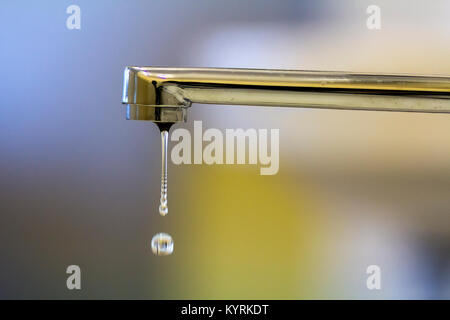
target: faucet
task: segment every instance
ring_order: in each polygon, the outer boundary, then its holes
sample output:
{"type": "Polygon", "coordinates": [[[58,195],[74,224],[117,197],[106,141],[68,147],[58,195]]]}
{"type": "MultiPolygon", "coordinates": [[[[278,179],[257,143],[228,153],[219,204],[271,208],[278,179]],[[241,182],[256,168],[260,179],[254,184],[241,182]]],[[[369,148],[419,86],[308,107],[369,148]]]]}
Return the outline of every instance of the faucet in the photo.
{"type": "Polygon", "coordinates": [[[124,74],[124,81],[122,103],[126,105],[127,110],[126,117],[130,120],[147,120],[157,124],[161,132],[162,151],[161,194],[159,211],[162,216],[167,215],[167,156],[168,132],[173,124],[186,121],[188,109],[192,103],[209,104],[320,108],[354,110],[393,111],[443,113],[450,113],[450,76],[430,76],[375,74],[342,72],[275,70],[208,68],[127,67],[126,67],[124,74]]]}
{"type": "Polygon", "coordinates": [[[215,68],[177,68],[155,67],[126,67],[124,73],[124,81],[122,102],[127,108],[126,117],[130,120],[145,120],[155,122],[162,130],[169,129],[172,124],[186,121],[188,109],[192,103],[209,104],[289,107],[319,108],[357,110],[393,111],[443,113],[450,113],[450,76],[432,76],[376,74],[343,72],[275,70],[215,68]]]}

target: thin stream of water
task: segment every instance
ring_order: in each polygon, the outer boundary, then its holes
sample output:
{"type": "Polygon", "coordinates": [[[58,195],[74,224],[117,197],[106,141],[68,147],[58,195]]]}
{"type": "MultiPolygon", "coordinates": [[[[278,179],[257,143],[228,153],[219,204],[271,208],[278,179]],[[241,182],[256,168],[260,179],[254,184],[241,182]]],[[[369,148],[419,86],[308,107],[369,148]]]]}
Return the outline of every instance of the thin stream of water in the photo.
{"type": "Polygon", "coordinates": [[[164,216],[168,214],[167,195],[168,188],[167,183],[167,159],[168,141],[168,137],[169,133],[165,130],[162,130],[161,133],[162,156],[161,159],[162,164],[161,171],[161,193],[159,211],[160,215],[164,216]]]}
{"type": "MultiPolygon", "coordinates": [[[[161,136],[161,192],[160,201],[159,212],[161,216],[166,216],[168,213],[168,187],[167,183],[168,181],[167,177],[168,157],[168,142],[169,130],[171,123],[166,127],[160,126],[161,136]]],[[[151,242],[151,246],[152,252],[156,255],[169,255],[173,253],[174,244],[172,238],[169,234],[165,233],[158,233],[152,238],[151,242]]]]}

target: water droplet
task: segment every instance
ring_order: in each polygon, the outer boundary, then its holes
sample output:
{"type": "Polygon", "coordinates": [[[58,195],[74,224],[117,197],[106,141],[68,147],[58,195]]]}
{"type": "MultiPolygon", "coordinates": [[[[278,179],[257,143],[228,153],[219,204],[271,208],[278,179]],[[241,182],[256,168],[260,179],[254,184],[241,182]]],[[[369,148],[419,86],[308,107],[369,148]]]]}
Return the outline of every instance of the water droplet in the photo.
{"type": "Polygon", "coordinates": [[[168,131],[166,130],[161,130],[161,135],[162,155],[161,184],[161,194],[159,210],[160,215],[164,216],[168,214],[167,197],[167,161],[168,139],[168,131]]]}
{"type": "Polygon", "coordinates": [[[174,249],[174,244],[171,236],[165,233],[158,233],[152,238],[151,243],[151,247],[154,254],[159,255],[171,255],[174,249]]]}

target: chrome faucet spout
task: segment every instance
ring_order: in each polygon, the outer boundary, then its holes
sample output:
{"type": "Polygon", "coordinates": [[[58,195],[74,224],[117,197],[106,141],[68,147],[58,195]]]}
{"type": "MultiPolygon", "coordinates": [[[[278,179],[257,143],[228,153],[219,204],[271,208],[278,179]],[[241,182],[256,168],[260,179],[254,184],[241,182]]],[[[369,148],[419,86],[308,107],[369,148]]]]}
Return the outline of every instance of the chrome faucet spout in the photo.
{"type": "Polygon", "coordinates": [[[450,113],[450,76],[431,76],[379,74],[339,72],[278,70],[203,68],[126,67],[124,74],[124,82],[122,103],[127,105],[127,120],[148,120],[160,124],[186,121],[187,110],[192,103],[232,105],[319,108],[357,110],[450,113]]]}

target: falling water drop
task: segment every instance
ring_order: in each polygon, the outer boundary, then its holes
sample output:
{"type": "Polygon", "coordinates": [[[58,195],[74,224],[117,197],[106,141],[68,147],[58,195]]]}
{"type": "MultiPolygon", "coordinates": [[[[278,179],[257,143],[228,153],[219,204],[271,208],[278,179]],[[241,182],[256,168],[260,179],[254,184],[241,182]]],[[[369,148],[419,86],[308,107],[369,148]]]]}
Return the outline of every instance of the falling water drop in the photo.
{"type": "Polygon", "coordinates": [[[174,248],[174,244],[171,236],[165,233],[158,233],[152,238],[151,243],[152,252],[157,255],[169,255],[173,253],[174,248]]]}
{"type": "Polygon", "coordinates": [[[161,184],[161,194],[159,210],[160,215],[164,216],[168,214],[167,197],[167,161],[168,139],[168,130],[161,130],[161,137],[162,153],[161,184]]]}

